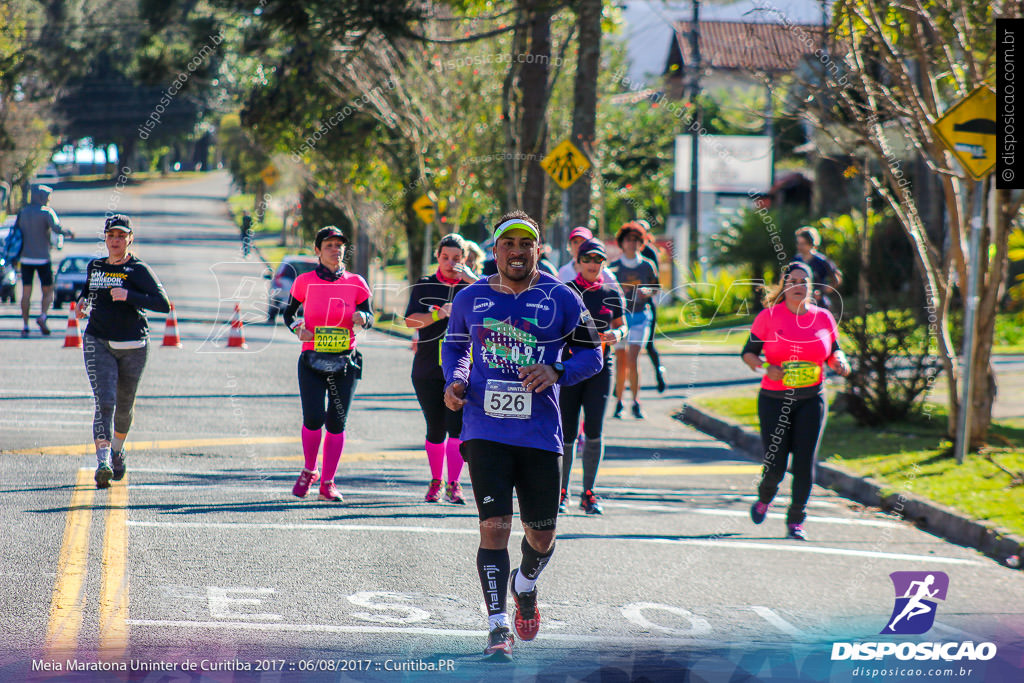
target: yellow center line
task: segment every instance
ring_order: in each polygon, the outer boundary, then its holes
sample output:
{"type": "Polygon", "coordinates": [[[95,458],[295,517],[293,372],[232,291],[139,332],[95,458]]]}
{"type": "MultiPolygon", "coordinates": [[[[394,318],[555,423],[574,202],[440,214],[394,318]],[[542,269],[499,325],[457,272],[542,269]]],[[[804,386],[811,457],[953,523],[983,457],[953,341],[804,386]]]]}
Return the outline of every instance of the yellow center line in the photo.
{"type": "Polygon", "coordinates": [[[122,659],[128,648],[129,589],[128,574],[126,570],[127,556],[127,520],[128,482],[126,478],[119,484],[115,482],[111,487],[106,518],[104,545],[102,561],[102,580],[99,610],[99,647],[104,656],[113,659],[122,659]]]}
{"type": "Polygon", "coordinates": [[[747,474],[759,473],[762,469],[760,465],[680,465],[676,466],[661,466],[609,467],[601,467],[599,472],[603,475],[620,475],[633,476],[656,475],[714,475],[747,474]]]}
{"type": "Polygon", "coordinates": [[[84,588],[88,561],[89,534],[95,490],[91,470],[79,470],[75,488],[72,493],[67,515],[63,540],[59,556],[56,580],[52,597],[46,644],[46,658],[55,660],[62,654],[73,653],[77,646],[78,635],[81,627],[85,602],[85,592],[84,588]]]}
{"type": "MultiPolygon", "coordinates": [[[[276,437],[247,437],[243,438],[235,437],[168,440],[140,441],[125,444],[125,451],[160,450],[212,446],[227,446],[251,444],[289,444],[301,442],[300,437],[294,437],[274,436],[276,437]]],[[[7,451],[1,452],[13,455],[81,455],[93,452],[95,447],[93,443],[60,446],[54,446],[7,451]]]]}
{"type": "MultiPolygon", "coordinates": [[[[414,450],[400,450],[388,451],[343,453],[341,462],[366,461],[370,460],[391,459],[398,460],[425,457],[425,451],[422,449],[414,450]]],[[[295,462],[304,462],[304,456],[300,455],[293,455],[289,456],[275,456],[260,458],[261,460],[295,462]]]]}

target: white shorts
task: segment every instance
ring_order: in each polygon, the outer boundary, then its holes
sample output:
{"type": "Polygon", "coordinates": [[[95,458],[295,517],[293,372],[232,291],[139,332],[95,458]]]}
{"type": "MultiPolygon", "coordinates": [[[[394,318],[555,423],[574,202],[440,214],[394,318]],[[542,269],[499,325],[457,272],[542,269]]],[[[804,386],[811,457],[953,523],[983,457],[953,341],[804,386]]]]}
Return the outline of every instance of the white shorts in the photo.
{"type": "Polygon", "coordinates": [[[646,307],[635,313],[627,313],[625,317],[628,327],[628,335],[625,341],[628,346],[645,346],[649,338],[650,330],[652,319],[650,309],[646,307]]]}

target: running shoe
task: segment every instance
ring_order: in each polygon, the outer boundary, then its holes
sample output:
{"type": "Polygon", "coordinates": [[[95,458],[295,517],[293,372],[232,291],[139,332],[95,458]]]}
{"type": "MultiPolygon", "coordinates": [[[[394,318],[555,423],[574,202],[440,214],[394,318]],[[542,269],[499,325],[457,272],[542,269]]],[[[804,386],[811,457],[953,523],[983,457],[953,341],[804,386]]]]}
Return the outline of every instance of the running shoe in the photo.
{"type": "Polygon", "coordinates": [[[113,474],[112,479],[115,481],[121,481],[126,473],[126,457],[123,449],[119,452],[112,452],[112,470],[113,474]]]}
{"type": "Polygon", "coordinates": [[[110,488],[110,481],[113,475],[113,471],[109,464],[103,463],[98,466],[94,476],[97,488],[101,489],[110,488]]]}
{"type": "Polygon", "coordinates": [[[29,329],[26,327],[21,330],[21,338],[25,338],[29,337],[30,333],[29,329]]]}
{"type": "Polygon", "coordinates": [[[635,418],[641,420],[646,418],[642,411],[639,402],[635,401],[632,407],[632,413],[635,418]]]}
{"type": "Polygon", "coordinates": [[[514,642],[514,638],[508,627],[500,626],[490,631],[488,639],[488,644],[484,651],[484,655],[493,655],[499,653],[510,656],[514,642]]]}
{"type": "Polygon", "coordinates": [[[581,493],[580,506],[585,512],[587,514],[593,515],[594,514],[599,515],[603,514],[603,508],[599,502],[598,497],[591,491],[589,490],[581,493]]]}
{"type": "Polygon", "coordinates": [[[457,481],[446,483],[445,490],[445,498],[447,502],[459,505],[465,505],[466,501],[464,499],[461,484],[457,481]]]}
{"type": "Polygon", "coordinates": [[[664,378],[665,368],[662,366],[658,366],[656,369],[656,375],[657,389],[658,393],[664,393],[666,389],[666,383],[664,378]]]}
{"type": "Polygon", "coordinates": [[[613,418],[617,419],[621,419],[624,407],[621,401],[617,401],[613,416],[613,418]]]}
{"type": "Polygon", "coordinates": [[[431,479],[428,490],[424,500],[429,503],[434,503],[439,502],[441,495],[441,485],[442,483],[440,479],[431,479]]]}
{"type": "Polygon", "coordinates": [[[514,622],[516,632],[521,641],[530,641],[534,639],[539,631],[541,619],[537,603],[537,589],[522,593],[517,593],[515,589],[515,579],[519,572],[517,567],[512,572],[510,578],[510,590],[516,606],[516,611],[514,622]]]}
{"type": "Polygon", "coordinates": [[[48,336],[52,333],[46,322],[46,318],[40,316],[36,321],[43,335],[48,336]]]}
{"type": "Polygon", "coordinates": [[[318,500],[341,503],[343,500],[342,494],[338,490],[334,481],[331,481],[320,484],[318,500]]]}
{"type": "Polygon", "coordinates": [[[801,524],[789,524],[788,529],[787,538],[795,540],[807,541],[808,540],[805,532],[801,524]]]}
{"type": "Polygon", "coordinates": [[[750,517],[755,524],[761,524],[765,519],[770,504],[766,504],[758,501],[751,506],[750,513],[750,517]]]}
{"type": "Polygon", "coordinates": [[[565,489],[561,489],[560,499],[558,507],[558,513],[566,513],[568,504],[569,492],[565,489]]]}
{"type": "Polygon", "coordinates": [[[307,494],[310,487],[319,477],[317,470],[311,471],[303,468],[298,477],[292,491],[293,495],[299,498],[304,498],[307,494]]]}

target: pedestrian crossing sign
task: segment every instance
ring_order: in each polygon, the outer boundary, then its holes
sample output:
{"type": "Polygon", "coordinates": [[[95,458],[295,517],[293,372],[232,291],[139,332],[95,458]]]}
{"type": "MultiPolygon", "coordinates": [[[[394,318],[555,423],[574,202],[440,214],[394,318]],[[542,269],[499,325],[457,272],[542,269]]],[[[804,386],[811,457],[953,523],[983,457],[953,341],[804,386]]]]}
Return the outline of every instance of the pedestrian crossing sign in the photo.
{"type": "Polygon", "coordinates": [[[995,92],[986,84],[976,89],[953,106],[935,123],[933,127],[937,135],[957,159],[969,175],[976,180],[981,180],[992,172],[996,164],[996,109],[995,92]]]}
{"type": "Polygon", "coordinates": [[[591,164],[584,154],[568,140],[564,140],[553,149],[551,153],[540,162],[542,167],[562,189],[567,189],[589,169],[591,164]]]}

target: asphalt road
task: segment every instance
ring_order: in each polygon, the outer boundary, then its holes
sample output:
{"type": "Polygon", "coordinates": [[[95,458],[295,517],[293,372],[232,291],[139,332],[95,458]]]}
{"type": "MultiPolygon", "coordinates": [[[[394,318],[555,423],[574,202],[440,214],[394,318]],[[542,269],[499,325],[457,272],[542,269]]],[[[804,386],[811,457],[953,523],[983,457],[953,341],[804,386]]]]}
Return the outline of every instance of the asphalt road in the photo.
{"type": "MultiPolygon", "coordinates": [[[[4,581],[0,582],[0,680],[106,680],[112,673],[68,674],[67,662],[139,661],[131,680],[483,680],[498,675],[524,680],[684,680],[775,680],[854,680],[853,663],[828,661],[833,641],[878,640],[893,608],[892,571],[941,571],[951,584],[931,631],[908,640],[990,640],[999,646],[998,658],[955,680],[987,680],[1024,666],[1024,575],[816,487],[812,499],[808,544],[785,540],[782,513],[756,528],[747,518],[758,469],[723,445],[671,419],[689,392],[751,380],[732,352],[698,354],[666,347],[671,386],[663,396],[646,390],[648,420],[607,420],[607,453],[598,484],[607,514],[588,518],[576,507],[559,520],[558,550],[539,583],[544,626],[535,642],[518,644],[512,664],[482,661],[486,622],[474,563],[477,541],[475,508],[421,502],[428,476],[422,449],[423,423],[408,379],[411,357],[407,342],[372,331],[359,340],[368,368],[357,390],[338,481],[346,502],[339,505],[292,498],[289,491],[301,465],[295,341],[282,327],[261,324],[266,285],[258,259],[244,260],[224,207],[228,179],[215,173],[202,180],[155,182],[116,193],[112,188],[57,191],[52,205],[79,236],[64,252],[95,253],[102,214],[113,201],[138,222],[136,252],[159,274],[178,310],[184,349],[154,347],[139,391],[126,481],[102,492],[92,488],[91,399],[80,350],[61,348],[64,327],[53,317],[54,336],[19,339],[16,308],[0,306],[0,518],[4,581]],[[246,320],[247,350],[225,348],[229,319],[237,301],[246,320]],[[188,663],[221,670],[187,672],[188,663]],[[175,666],[165,679],[151,669],[175,666]],[[439,663],[450,671],[416,670],[439,663]]],[[[518,560],[519,533],[511,541],[513,566],[518,560]]],[[[154,337],[162,337],[163,320],[153,317],[154,337]]]]}

